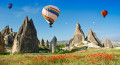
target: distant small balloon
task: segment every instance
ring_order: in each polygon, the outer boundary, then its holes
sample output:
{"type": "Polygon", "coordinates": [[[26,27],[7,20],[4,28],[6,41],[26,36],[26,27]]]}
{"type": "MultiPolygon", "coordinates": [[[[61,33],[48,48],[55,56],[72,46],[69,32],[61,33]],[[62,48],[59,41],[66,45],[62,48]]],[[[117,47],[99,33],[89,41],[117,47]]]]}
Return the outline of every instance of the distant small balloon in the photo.
{"type": "Polygon", "coordinates": [[[105,18],[108,13],[106,10],[102,10],[101,13],[104,18],[105,18]]]}
{"type": "Polygon", "coordinates": [[[11,9],[13,5],[10,3],[9,5],[8,3],[8,8],[11,9]]]}

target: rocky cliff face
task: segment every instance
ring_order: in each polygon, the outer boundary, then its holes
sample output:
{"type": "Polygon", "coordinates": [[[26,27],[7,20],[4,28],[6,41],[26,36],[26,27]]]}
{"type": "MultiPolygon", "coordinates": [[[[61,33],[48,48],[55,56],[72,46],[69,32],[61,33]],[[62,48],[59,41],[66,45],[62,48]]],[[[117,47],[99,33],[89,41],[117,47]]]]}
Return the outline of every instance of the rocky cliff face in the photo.
{"type": "Polygon", "coordinates": [[[95,33],[96,32],[94,32],[90,29],[89,28],[88,33],[86,39],[87,40],[88,40],[96,45],[99,45],[97,46],[101,45],[101,43],[97,37],[95,33]]]}
{"type": "Polygon", "coordinates": [[[5,45],[3,37],[0,31],[0,54],[4,52],[5,52],[5,45]]]}
{"type": "Polygon", "coordinates": [[[37,32],[33,23],[33,21],[31,18],[28,22],[28,17],[26,17],[24,21],[23,22],[23,23],[20,28],[18,32],[15,37],[14,42],[12,49],[12,54],[17,53],[21,53],[30,52],[28,53],[35,52],[39,52],[38,49],[38,43],[37,32]]]}
{"type": "Polygon", "coordinates": [[[73,46],[75,44],[81,44],[79,43],[85,40],[85,36],[83,32],[79,23],[76,23],[76,29],[74,35],[72,39],[70,39],[69,44],[71,46],[73,46]]]}
{"type": "Polygon", "coordinates": [[[106,47],[112,48],[113,46],[110,40],[106,39],[105,41],[104,39],[103,46],[106,47]]]}

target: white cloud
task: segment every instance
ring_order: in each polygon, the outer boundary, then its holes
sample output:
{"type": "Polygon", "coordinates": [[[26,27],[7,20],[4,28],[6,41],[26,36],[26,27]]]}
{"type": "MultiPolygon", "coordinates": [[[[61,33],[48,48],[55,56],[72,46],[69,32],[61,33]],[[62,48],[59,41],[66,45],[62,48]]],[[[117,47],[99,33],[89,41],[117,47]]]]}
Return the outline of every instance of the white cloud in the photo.
{"type": "Polygon", "coordinates": [[[100,31],[94,31],[94,32],[100,34],[98,33],[103,33],[100,31]]]}
{"type": "Polygon", "coordinates": [[[114,41],[119,40],[120,42],[120,34],[110,34],[108,35],[100,36],[100,39],[104,40],[105,39],[109,39],[114,41]]]}
{"type": "Polygon", "coordinates": [[[26,6],[22,8],[24,12],[29,13],[39,13],[41,9],[40,7],[34,8],[35,7],[26,6]]]}
{"type": "Polygon", "coordinates": [[[18,17],[22,16],[24,13],[25,12],[19,12],[15,15],[18,17]]]}
{"type": "Polygon", "coordinates": [[[13,13],[16,17],[20,17],[20,16],[24,15],[24,12],[20,11],[14,11],[13,13]]]}

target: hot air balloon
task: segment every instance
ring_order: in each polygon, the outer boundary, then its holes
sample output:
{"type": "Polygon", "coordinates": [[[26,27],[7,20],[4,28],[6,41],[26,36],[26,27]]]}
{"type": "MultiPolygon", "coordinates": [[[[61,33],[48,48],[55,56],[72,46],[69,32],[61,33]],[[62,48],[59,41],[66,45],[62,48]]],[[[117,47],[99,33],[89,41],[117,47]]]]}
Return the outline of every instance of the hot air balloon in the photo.
{"type": "Polygon", "coordinates": [[[67,25],[67,22],[66,23],[67,25]]]}
{"type": "Polygon", "coordinates": [[[60,12],[59,11],[58,7],[51,5],[47,5],[49,6],[45,6],[42,11],[42,14],[46,21],[49,23],[50,27],[52,27],[52,25],[58,17],[60,12]]]}
{"type": "Polygon", "coordinates": [[[105,18],[108,13],[106,10],[102,10],[104,11],[101,11],[102,16],[105,18]]]}
{"type": "Polygon", "coordinates": [[[13,5],[12,4],[8,4],[8,8],[11,9],[13,5]]]}

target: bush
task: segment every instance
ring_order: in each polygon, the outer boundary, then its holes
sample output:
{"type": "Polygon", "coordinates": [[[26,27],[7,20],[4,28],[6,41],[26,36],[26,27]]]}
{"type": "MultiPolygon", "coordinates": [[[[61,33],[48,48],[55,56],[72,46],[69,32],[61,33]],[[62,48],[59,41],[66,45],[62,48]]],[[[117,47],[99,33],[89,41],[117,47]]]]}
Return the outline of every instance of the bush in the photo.
{"type": "Polygon", "coordinates": [[[64,48],[65,46],[65,44],[59,44],[55,47],[59,49],[60,48],[64,48]]]}
{"type": "Polygon", "coordinates": [[[27,50],[26,49],[25,53],[29,53],[31,51],[27,50]]]}
{"type": "Polygon", "coordinates": [[[56,49],[55,54],[61,54],[70,53],[70,51],[69,50],[65,50],[61,49],[63,50],[57,50],[56,49]]]}
{"type": "Polygon", "coordinates": [[[103,47],[103,45],[101,44],[98,46],[103,47]]]}
{"type": "Polygon", "coordinates": [[[79,49],[79,47],[75,47],[71,49],[71,51],[75,51],[79,49]]]}
{"type": "Polygon", "coordinates": [[[1,55],[10,55],[10,53],[8,52],[4,52],[0,54],[1,55]]]}
{"type": "Polygon", "coordinates": [[[88,43],[92,43],[88,40],[87,41],[88,43]]]}
{"type": "Polygon", "coordinates": [[[114,46],[111,47],[114,48],[114,46]]]}
{"type": "Polygon", "coordinates": [[[45,47],[39,47],[39,53],[49,53],[49,49],[48,48],[44,46],[45,47]]]}
{"type": "Polygon", "coordinates": [[[39,47],[39,50],[50,50],[48,48],[44,46],[45,47],[39,47]]]}

